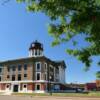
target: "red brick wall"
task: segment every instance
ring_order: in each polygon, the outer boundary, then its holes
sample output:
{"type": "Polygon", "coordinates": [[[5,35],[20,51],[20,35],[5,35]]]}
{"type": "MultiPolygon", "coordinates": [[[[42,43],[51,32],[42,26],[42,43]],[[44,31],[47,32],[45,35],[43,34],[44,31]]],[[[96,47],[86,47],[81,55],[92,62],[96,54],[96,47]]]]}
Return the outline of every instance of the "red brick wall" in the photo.
{"type": "Polygon", "coordinates": [[[87,83],[85,87],[86,90],[92,90],[96,89],[96,83],[87,83]]]}
{"type": "Polygon", "coordinates": [[[45,84],[41,84],[41,90],[45,90],[45,84]]]}
{"type": "Polygon", "coordinates": [[[32,83],[28,83],[27,85],[27,89],[30,90],[35,90],[35,85],[32,83]]]}
{"type": "Polygon", "coordinates": [[[0,90],[5,90],[6,86],[6,84],[0,84],[0,90]]]}

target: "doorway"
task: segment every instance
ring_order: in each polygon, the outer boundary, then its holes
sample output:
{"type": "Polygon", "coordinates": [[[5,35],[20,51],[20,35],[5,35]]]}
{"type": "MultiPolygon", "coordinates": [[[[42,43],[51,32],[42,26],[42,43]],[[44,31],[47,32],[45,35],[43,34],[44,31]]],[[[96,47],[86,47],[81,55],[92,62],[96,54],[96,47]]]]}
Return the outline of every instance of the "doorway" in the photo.
{"type": "Polygon", "coordinates": [[[13,92],[18,92],[18,85],[14,85],[13,88],[13,92]]]}

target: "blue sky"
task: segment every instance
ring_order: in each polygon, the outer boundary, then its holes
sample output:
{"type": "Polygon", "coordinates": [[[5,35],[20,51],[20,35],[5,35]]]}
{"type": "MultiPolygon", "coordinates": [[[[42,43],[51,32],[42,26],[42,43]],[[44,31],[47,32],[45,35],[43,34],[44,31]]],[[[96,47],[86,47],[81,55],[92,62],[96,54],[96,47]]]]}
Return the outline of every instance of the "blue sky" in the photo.
{"type": "MultiPolygon", "coordinates": [[[[50,21],[48,17],[41,13],[35,14],[31,13],[26,11],[25,6],[24,4],[17,4],[14,0],[10,0],[12,1],[5,5],[1,5],[0,3],[0,61],[4,60],[13,59],[24,57],[27,57],[28,55],[28,49],[30,45],[30,43],[37,39],[39,41],[44,44],[44,55],[54,60],[63,60],[65,61],[67,66],[66,73],[66,81],[67,83],[74,82],[74,83],[76,82],[80,83],[91,82],[95,81],[96,77],[95,76],[95,72],[99,70],[98,66],[96,64],[98,58],[94,57],[93,56],[94,62],[91,67],[91,68],[88,72],[84,72],[83,68],[84,66],[84,64],[83,64],[73,57],[66,54],[65,49],[69,47],[72,47],[72,45],[69,41],[69,43],[60,45],[55,47],[51,47],[51,43],[53,39],[53,38],[48,35],[47,26],[50,21]]],[[[79,36],[77,39],[80,42],[78,46],[84,46],[86,45],[82,40],[79,36]]]]}

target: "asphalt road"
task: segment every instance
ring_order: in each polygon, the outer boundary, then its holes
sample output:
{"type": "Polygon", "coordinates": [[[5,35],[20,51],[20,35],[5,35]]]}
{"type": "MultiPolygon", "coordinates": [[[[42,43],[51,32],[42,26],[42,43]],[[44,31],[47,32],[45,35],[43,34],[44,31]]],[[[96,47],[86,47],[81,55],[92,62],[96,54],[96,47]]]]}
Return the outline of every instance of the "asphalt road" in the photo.
{"type": "Polygon", "coordinates": [[[100,98],[98,98],[92,97],[94,98],[90,97],[53,97],[47,96],[45,97],[41,96],[43,97],[38,97],[24,96],[0,96],[0,100],[100,100],[100,98]]]}

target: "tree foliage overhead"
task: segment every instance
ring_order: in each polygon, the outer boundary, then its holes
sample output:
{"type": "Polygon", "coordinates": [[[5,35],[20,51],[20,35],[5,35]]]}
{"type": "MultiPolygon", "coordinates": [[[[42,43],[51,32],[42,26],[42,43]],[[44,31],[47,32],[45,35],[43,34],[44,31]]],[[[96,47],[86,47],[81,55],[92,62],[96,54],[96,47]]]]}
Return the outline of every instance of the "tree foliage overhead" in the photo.
{"type": "MultiPolygon", "coordinates": [[[[93,56],[99,56],[99,60],[98,65],[100,65],[100,0],[16,0],[19,2],[23,2],[27,4],[27,8],[29,11],[36,12],[42,12],[49,16],[53,23],[50,23],[48,30],[50,35],[51,34],[54,38],[54,40],[52,44],[54,46],[63,42],[68,42],[73,39],[74,39],[74,37],[78,35],[83,34],[85,35],[85,38],[84,38],[86,42],[90,43],[91,44],[87,47],[86,47],[79,49],[69,49],[65,50],[71,55],[73,55],[75,56],[81,61],[85,64],[87,69],[91,66],[92,59],[90,58],[93,56]],[[54,21],[56,21],[59,23],[54,23],[54,21]]],[[[75,45],[77,45],[76,40],[74,40],[73,43],[75,45]]],[[[99,74],[100,74],[100,72],[96,73],[99,74]]],[[[96,75],[99,76],[100,76],[100,75],[96,75]]]]}

